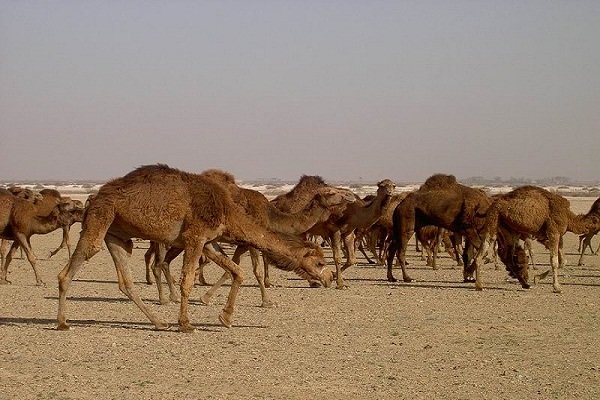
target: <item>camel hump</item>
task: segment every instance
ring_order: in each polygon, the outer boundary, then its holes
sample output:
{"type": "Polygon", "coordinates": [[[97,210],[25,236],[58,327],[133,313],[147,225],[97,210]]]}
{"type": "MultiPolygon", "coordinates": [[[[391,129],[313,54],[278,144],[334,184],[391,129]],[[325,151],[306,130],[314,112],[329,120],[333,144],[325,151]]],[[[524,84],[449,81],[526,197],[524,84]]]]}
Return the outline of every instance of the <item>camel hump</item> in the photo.
{"type": "Polygon", "coordinates": [[[321,176],[316,176],[302,175],[297,185],[298,186],[302,185],[311,186],[321,186],[326,184],[324,180],[321,176]]]}
{"type": "Polygon", "coordinates": [[[438,174],[434,174],[427,179],[421,186],[421,189],[435,189],[442,188],[450,186],[457,184],[456,178],[454,175],[438,174]]]}
{"type": "Polygon", "coordinates": [[[235,180],[234,176],[230,173],[217,169],[210,169],[201,173],[201,175],[210,179],[212,179],[222,183],[233,184],[235,184],[235,180]]]}

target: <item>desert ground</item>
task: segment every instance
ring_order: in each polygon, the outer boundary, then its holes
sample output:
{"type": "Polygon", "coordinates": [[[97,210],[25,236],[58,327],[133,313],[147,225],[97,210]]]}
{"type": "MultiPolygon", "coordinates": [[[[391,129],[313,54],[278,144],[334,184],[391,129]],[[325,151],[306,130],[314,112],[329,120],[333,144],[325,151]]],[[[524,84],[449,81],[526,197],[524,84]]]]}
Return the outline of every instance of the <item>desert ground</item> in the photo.
{"type": "MultiPolygon", "coordinates": [[[[434,271],[409,247],[409,272],[416,281],[409,283],[387,283],[385,267],[369,265],[364,260],[344,273],[350,288],[345,290],[314,288],[292,274],[272,269],[272,278],[277,286],[269,290],[278,307],[261,309],[259,290],[252,275],[249,258],[243,258],[246,273],[231,328],[222,327],[217,318],[229,287],[222,287],[210,306],[202,306],[197,299],[208,287],[195,286],[189,315],[197,328],[194,334],[177,333],[178,304],[159,305],[156,287],[144,284],[143,256],[147,242],[137,242],[130,264],[136,276],[136,288],[155,313],[173,325],[168,331],[156,331],[139,309],[118,290],[114,266],[106,249],[92,258],[75,278],[69,294],[66,312],[72,327],[68,332],[56,331],[57,275],[67,261],[66,249],[48,260],[49,252],[61,242],[60,231],[31,238],[46,287],[36,287],[32,270],[26,260],[14,259],[9,271],[10,285],[0,285],[0,399],[315,399],[372,399],[395,398],[428,399],[600,399],[600,256],[587,255],[585,266],[577,267],[577,235],[566,233],[567,268],[560,272],[563,294],[553,294],[550,276],[527,291],[508,279],[503,266],[497,271],[491,263],[484,267],[485,290],[477,293],[472,284],[462,283],[462,272],[445,253],[440,260],[441,270],[434,271]]],[[[534,245],[535,258],[541,272],[549,268],[548,252],[539,244],[534,245]]],[[[587,212],[594,198],[569,198],[574,212],[587,212]]],[[[222,272],[214,265],[205,268],[209,281],[214,282],[222,272]]],[[[80,224],[72,227],[72,245],[77,241],[80,224]]],[[[173,274],[179,274],[180,257],[173,264],[173,274]]]]}

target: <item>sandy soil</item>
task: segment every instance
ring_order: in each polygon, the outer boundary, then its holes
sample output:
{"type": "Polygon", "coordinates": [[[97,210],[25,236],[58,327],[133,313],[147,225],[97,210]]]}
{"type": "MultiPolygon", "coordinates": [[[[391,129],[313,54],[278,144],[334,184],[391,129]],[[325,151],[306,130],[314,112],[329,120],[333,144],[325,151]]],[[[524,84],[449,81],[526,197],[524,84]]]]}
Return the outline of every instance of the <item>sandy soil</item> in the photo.
{"type": "MultiPolygon", "coordinates": [[[[35,287],[32,270],[26,260],[14,259],[9,276],[14,284],[0,286],[0,399],[158,399],[222,399],[229,398],[290,399],[325,398],[364,399],[399,398],[433,399],[501,399],[600,398],[600,256],[588,256],[585,267],[576,267],[577,236],[567,233],[565,243],[569,267],[560,274],[564,293],[553,295],[550,278],[526,291],[506,279],[506,272],[485,266],[486,291],[476,292],[470,284],[461,283],[461,272],[446,255],[441,257],[442,270],[433,271],[413,253],[409,253],[410,271],[415,283],[387,283],[384,267],[362,264],[347,271],[349,290],[309,289],[304,281],[281,271],[272,272],[278,287],[270,289],[278,308],[260,308],[260,295],[246,259],[246,279],[238,300],[232,329],[221,327],[217,318],[229,287],[222,288],[213,305],[203,306],[194,300],[189,314],[198,331],[193,334],[154,330],[141,312],[118,290],[114,269],[107,250],[102,251],[85,266],[72,285],[67,313],[73,328],[67,332],[55,331],[58,289],[56,275],[66,262],[66,250],[48,261],[48,252],[60,243],[60,232],[32,238],[46,287],[35,287]]],[[[178,305],[159,306],[155,287],[144,284],[143,248],[137,248],[131,261],[137,278],[137,288],[155,313],[176,326],[178,305]]],[[[572,208],[579,212],[587,211],[593,199],[572,199],[572,208]]],[[[536,245],[536,262],[548,268],[548,252],[536,245]]],[[[221,272],[214,266],[205,268],[212,282],[221,272]]],[[[207,288],[197,286],[192,294],[197,299],[207,288]]],[[[80,228],[77,224],[71,232],[76,239],[80,228]]],[[[174,261],[175,273],[181,261],[174,261]]]]}

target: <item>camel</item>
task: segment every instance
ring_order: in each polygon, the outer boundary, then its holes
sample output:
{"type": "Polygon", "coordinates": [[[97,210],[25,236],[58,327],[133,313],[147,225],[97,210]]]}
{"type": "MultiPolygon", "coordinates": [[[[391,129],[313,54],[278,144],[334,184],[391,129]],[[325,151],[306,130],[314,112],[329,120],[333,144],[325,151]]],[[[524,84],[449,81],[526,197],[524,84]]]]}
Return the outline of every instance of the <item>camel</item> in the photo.
{"type": "Polygon", "coordinates": [[[435,174],[428,178],[417,191],[408,194],[396,207],[393,214],[393,222],[392,239],[389,246],[387,257],[387,279],[391,282],[397,281],[392,272],[394,258],[397,257],[402,270],[404,283],[412,281],[406,270],[406,252],[408,243],[415,230],[426,225],[434,225],[463,235],[466,242],[463,252],[463,281],[468,282],[472,281],[471,275],[473,271],[469,267],[468,259],[473,246],[477,247],[480,243],[477,232],[480,228],[486,211],[492,201],[483,191],[459,184],[453,175],[435,174]]]}
{"type": "MultiPolygon", "coordinates": [[[[10,193],[17,197],[33,202],[41,201],[44,197],[37,192],[36,192],[27,188],[23,188],[18,186],[7,187],[7,189],[10,193]]],[[[0,239],[0,266],[3,265],[7,254],[9,250],[11,241],[4,239],[0,239]]],[[[23,258],[23,250],[24,249],[20,248],[21,254],[21,258],[23,258]]]]}
{"type": "Polygon", "coordinates": [[[426,257],[426,265],[431,266],[434,270],[438,269],[436,261],[440,244],[443,244],[445,250],[452,259],[458,260],[459,257],[453,246],[450,233],[448,230],[431,225],[421,227],[419,230],[416,230],[416,240],[421,243],[423,251],[422,258],[423,260],[423,253],[426,257]]]}
{"type": "Polygon", "coordinates": [[[323,223],[315,225],[309,232],[314,234],[318,234],[328,239],[332,245],[333,256],[336,267],[336,289],[343,289],[349,287],[344,283],[342,272],[349,267],[356,264],[355,247],[356,231],[360,239],[363,233],[379,220],[395,188],[395,184],[390,179],[385,179],[377,183],[378,188],[376,197],[369,203],[364,202],[360,199],[348,205],[340,217],[336,216],[323,223]],[[341,244],[342,240],[346,248],[347,259],[345,264],[341,266],[341,244]]]}
{"type": "Polygon", "coordinates": [[[73,209],[72,203],[66,199],[62,199],[58,191],[50,189],[45,189],[40,192],[42,199],[34,202],[16,197],[6,190],[1,189],[0,194],[0,238],[14,241],[3,263],[0,273],[0,284],[8,284],[7,276],[8,268],[15,252],[19,247],[23,248],[33,269],[37,286],[44,284],[36,268],[37,260],[30,243],[30,237],[35,234],[45,234],[51,232],[65,224],[73,209]]]}
{"type": "Polygon", "coordinates": [[[594,252],[592,248],[591,240],[600,230],[595,230],[579,236],[579,248],[580,256],[578,262],[578,266],[584,265],[583,261],[584,257],[585,249],[588,248],[593,255],[597,255],[600,250],[600,244],[599,242],[598,247],[594,252]]]}
{"type": "MultiPolygon", "coordinates": [[[[232,176],[217,170],[208,170],[201,175],[214,179],[229,190],[235,202],[241,206],[251,218],[265,228],[278,233],[297,236],[303,234],[317,223],[327,220],[332,212],[343,206],[355,197],[349,198],[346,192],[341,192],[333,188],[324,188],[318,191],[304,209],[292,214],[282,212],[272,205],[262,193],[254,190],[242,188],[236,185],[232,176]]],[[[265,288],[263,276],[258,269],[259,265],[259,256],[256,250],[246,245],[238,245],[231,259],[238,265],[241,257],[246,251],[250,251],[253,267],[253,271],[261,292],[262,302],[261,306],[266,307],[275,305],[269,298],[265,288]]],[[[200,299],[207,305],[213,295],[230,276],[226,271],[222,276],[200,299]]],[[[303,242],[309,251],[322,251],[310,242],[303,242]]],[[[167,260],[167,265],[177,253],[171,253],[167,260]]]]}
{"type": "Polygon", "coordinates": [[[54,250],[50,252],[49,259],[55,255],[62,249],[66,247],[67,248],[69,259],[71,255],[71,246],[69,240],[70,233],[70,229],[73,224],[77,222],[82,222],[85,211],[84,205],[81,201],[77,200],[72,200],[68,198],[64,198],[68,201],[71,201],[73,210],[67,216],[63,221],[64,225],[62,227],[62,240],[59,246],[54,250]]]}
{"type": "Polygon", "coordinates": [[[387,203],[382,210],[382,214],[378,221],[365,233],[366,240],[366,244],[372,254],[376,255],[376,264],[381,265],[385,265],[384,256],[387,250],[388,239],[391,235],[392,227],[392,218],[393,212],[396,207],[407,195],[407,193],[399,193],[392,195],[387,203]],[[377,251],[377,246],[379,246],[379,251],[377,251]]]}
{"type": "MultiPolygon", "coordinates": [[[[285,213],[296,213],[305,208],[318,192],[325,190],[326,191],[332,188],[341,193],[346,193],[346,197],[348,204],[359,199],[351,190],[331,186],[325,183],[322,177],[302,175],[298,182],[290,192],[280,195],[270,201],[276,208],[285,213]]],[[[271,287],[268,269],[268,261],[263,258],[265,262],[264,277],[265,287],[271,287]]],[[[345,209],[344,207],[339,207],[330,217],[330,219],[340,218],[345,209]]],[[[321,236],[320,230],[315,225],[308,233],[309,236],[321,236]]],[[[328,221],[316,225],[320,226],[328,223],[328,221]]]]}
{"type": "MultiPolygon", "coordinates": [[[[498,247],[501,258],[512,276],[516,277],[524,288],[529,288],[527,271],[528,267],[528,262],[523,249],[517,242],[531,236],[544,245],[550,251],[550,262],[553,275],[553,291],[560,294],[562,290],[558,279],[559,257],[562,251],[562,236],[568,231],[578,234],[584,234],[600,229],[600,198],[594,202],[587,214],[575,215],[570,209],[569,201],[561,196],[536,186],[523,186],[501,196],[494,200],[487,213],[483,231],[484,240],[475,260],[476,266],[489,244],[488,239],[498,235],[498,247]]],[[[548,271],[534,278],[534,283],[548,275],[548,271]]]]}
{"type": "Polygon", "coordinates": [[[85,215],[79,240],[69,262],[58,275],[59,291],[58,321],[57,330],[69,330],[66,317],[66,297],[73,278],[86,261],[99,251],[103,239],[116,267],[119,288],[141,310],[157,329],[165,329],[169,326],[153,314],[140,298],[134,286],[131,272],[125,260],[132,252],[133,244],[131,238],[141,238],[185,249],[181,278],[181,296],[178,323],[180,332],[194,332],[188,316],[189,298],[194,281],[195,270],[202,254],[229,272],[233,278],[226,304],[218,319],[225,326],[230,328],[236,297],[244,277],[240,267],[205,244],[221,238],[252,246],[264,252],[283,269],[293,271],[303,277],[320,281],[325,286],[329,285],[323,255],[296,251],[302,244],[264,228],[248,217],[244,211],[232,198],[230,192],[214,180],[204,176],[175,169],[163,164],[141,166],[123,177],[109,181],[103,185],[90,203],[85,215]]]}

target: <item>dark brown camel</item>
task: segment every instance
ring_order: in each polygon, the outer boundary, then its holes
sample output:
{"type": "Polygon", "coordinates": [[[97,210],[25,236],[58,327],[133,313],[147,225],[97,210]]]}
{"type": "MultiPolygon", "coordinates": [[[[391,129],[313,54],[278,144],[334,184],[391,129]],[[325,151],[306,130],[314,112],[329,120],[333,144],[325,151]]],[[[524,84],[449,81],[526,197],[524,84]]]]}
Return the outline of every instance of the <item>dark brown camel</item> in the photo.
{"type": "MultiPolygon", "coordinates": [[[[467,259],[472,246],[476,247],[480,245],[479,237],[477,232],[481,227],[485,213],[491,202],[488,196],[480,190],[459,184],[454,176],[450,175],[437,174],[428,178],[418,190],[409,194],[398,205],[394,211],[392,237],[387,256],[387,280],[395,283],[396,279],[392,272],[394,257],[397,256],[402,272],[404,282],[412,281],[406,270],[406,252],[408,243],[415,230],[427,225],[434,225],[463,235],[466,242],[463,252],[463,261],[464,265],[463,276],[464,281],[472,281],[472,274],[473,270],[468,268],[469,264],[467,259]]],[[[476,288],[480,288],[476,283],[476,288]]]]}
{"type": "Polygon", "coordinates": [[[80,238],[69,262],[58,275],[59,287],[58,330],[68,329],[65,312],[67,293],[73,278],[86,261],[99,251],[104,240],[115,264],[120,290],[132,300],[158,329],[167,328],[167,324],[157,318],[141,300],[134,286],[131,271],[125,262],[133,249],[132,237],[150,240],[185,249],[181,280],[181,298],[179,318],[179,330],[185,332],[194,331],[188,316],[189,298],[194,281],[195,271],[202,254],[232,274],[233,280],[225,307],[219,318],[223,325],[230,327],[236,297],[243,279],[242,271],[235,263],[205,245],[221,237],[255,247],[268,254],[282,269],[291,270],[308,279],[320,280],[325,285],[329,284],[323,277],[326,269],[323,257],[317,255],[297,256],[292,245],[277,234],[265,229],[246,216],[244,210],[235,203],[228,190],[214,180],[197,174],[188,173],[159,164],[140,167],[121,178],[114,179],[101,187],[97,195],[90,203],[83,221],[80,238]]]}
{"type": "MultiPolygon", "coordinates": [[[[528,288],[528,261],[524,251],[517,242],[529,237],[533,237],[545,246],[550,252],[550,262],[553,275],[553,290],[557,293],[561,293],[561,287],[558,279],[559,255],[562,250],[562,236],[568,231],[579,234],[587,233],[600,228],[600,199],[595,201],[587,214],[581,215],[575,215],[570,209],[569,201],[563,197],[539,187],[531,186],[522,186],[495,199],[488,212],[483,232],[484,239],[475,261],[476,266],[481,259],[494,235],[498,235],[498,250],[502,260],[511,274],[518,279],[524,288],[528,288]]],[[[538,276],[534,281],[547,275],[549,271],[538,276]]]]}

